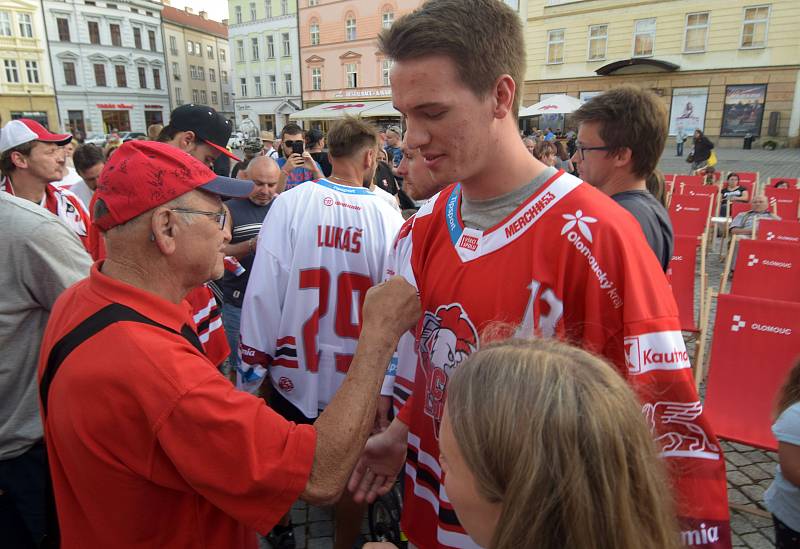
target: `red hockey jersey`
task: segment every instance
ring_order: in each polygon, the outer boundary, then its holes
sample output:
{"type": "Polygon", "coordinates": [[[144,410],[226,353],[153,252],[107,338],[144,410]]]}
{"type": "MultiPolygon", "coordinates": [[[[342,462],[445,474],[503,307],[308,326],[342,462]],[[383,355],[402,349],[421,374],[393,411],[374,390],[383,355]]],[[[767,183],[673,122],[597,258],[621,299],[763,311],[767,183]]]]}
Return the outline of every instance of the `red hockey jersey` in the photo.
{"type": "Polygon", "coordinates": [[[668,464],[676,492],[685,546],[725,548],[731,546],[724,461],[719,444],[705,418],[680,330],[677,308],[666,280],[635,219],[605,195],[570,175],[559,172],[496,227],[483,231],[464,227],[460,217],[461,187],[451,185],[424,206],[400,231],[394,253],[398,258],[410,258],[410,270],[398,265],[397,270],[418,287],[424,313],[416,332],[419,358],[411,395],[399,416],[410,428],[402,529],[418,547],[477,547],[459,525],[445,492],[439,463],[438,438],[449,378],[453,370],[480,346],[482,336],[558,337],[601,355],[614,364],[639,395],[643,412],[668,464]]]}

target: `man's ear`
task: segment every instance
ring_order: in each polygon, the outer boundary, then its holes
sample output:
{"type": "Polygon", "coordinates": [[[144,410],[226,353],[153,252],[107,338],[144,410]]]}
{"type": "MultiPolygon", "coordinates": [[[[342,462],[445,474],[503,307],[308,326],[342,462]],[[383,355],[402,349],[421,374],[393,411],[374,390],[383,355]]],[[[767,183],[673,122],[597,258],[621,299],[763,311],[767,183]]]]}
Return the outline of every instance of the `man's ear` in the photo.
{"type": "Polygon", "coordinates": [[[29,167],[29,157],[23,154],[18,151],[11,152],[11,160],[16,168],[25,169],[29,167]]]}
{"type": "Polygon", "coordinates": [[[196,135],[193,131],[189,130],[182,133],[180,138],[180,142],[182,146],[181,148],[185,150],[193,143],[196,142],[196,135]]]}
{"type": "Polygon", "coordinates": [[[630,164],[632,164],[633,160],[632,158],[633,154],[631,149],[627,147],[621,147],[618,151],[614,153],[614,158],[616,166],[624,166],[630,164]]]}
{"type": "Polygon", "coordinates": [[[158,247],[162,254],[167,255],[172,255],[177,248],[176,238],[178,230],[177,223],[178,219],[177,215],[166,207],[158,207],[153,213],[151,217],[150,230],[151,228],[150,240],[158,247]]]}
{"type": "Polygon", "coordinates": [[[492,92],[493,98],[495,102],[494,114],[495,118],[500,119],[504,118],[512,112],[516,93],[516,84],[510,75],[504,74],[499,77],[496,82],[492,92]]]}

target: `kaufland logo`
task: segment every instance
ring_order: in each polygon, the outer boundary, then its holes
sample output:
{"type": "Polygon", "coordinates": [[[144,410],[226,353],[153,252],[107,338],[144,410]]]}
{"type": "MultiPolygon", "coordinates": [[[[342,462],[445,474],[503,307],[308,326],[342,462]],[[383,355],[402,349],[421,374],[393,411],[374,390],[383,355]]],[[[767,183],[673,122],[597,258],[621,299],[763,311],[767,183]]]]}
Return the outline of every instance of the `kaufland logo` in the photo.
{"type": "Polygon", "coordinates": [[[676,370],[691,367],[689,357],[684,345],[680,332],[658,332],[654,333],[628,337],[624,338],[624,347],[626,363],[630,374],[636,375],[655,370],[676,370]]]}

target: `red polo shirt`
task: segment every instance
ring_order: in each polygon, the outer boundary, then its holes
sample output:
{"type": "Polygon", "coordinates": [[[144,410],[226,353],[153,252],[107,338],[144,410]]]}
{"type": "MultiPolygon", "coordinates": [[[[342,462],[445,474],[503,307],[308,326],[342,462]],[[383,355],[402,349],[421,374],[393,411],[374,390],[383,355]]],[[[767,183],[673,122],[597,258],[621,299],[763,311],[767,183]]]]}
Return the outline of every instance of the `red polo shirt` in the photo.
{"type": "MultiPolygon", "coordinates": [[[[256,397],[236,390],[216,369],[212,363],[180,336],[154,326],[118,321],[84,342],[65,359],[51,386],[45,432],[64,549],[90,547],[244,548],[256,546],[255,531],[267,533],[288,510],[306,486],[314,455],[316,435],[313,427],[286,422],[256,397]]],[[[52,346],[84,319],[110,303],[123,303],[153,320],[179,332],[185,324],[193,325],[186,302],[179,305],[101,274],[98,261],[87,278],[68,289],[57,299],[44,335],[39,368],[40,377],[52,346]]]]}

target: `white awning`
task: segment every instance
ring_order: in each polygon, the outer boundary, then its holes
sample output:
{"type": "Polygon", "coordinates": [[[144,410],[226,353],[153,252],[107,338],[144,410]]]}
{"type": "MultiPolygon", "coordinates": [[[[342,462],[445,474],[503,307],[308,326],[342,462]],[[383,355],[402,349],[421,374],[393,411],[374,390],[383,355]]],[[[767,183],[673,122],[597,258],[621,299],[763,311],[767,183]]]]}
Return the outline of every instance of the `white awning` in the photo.
{"type": "Polygon", "coordinates": [[[290,119],[295,120],[336,120],[344,117],[348,115],[352,116],[371,117],[400,117],[400,113],[393,108],[391,101],[349,101],[351,102],[325,103],[290,114],[290,119]]]}
{"type": "Polygon", "coordinates": [[[546,114],[562,114],[574,112],[582,105],[582,101],[577,98],[563,94],[559,94],[547,98],[533,105],[520,109],[519,118],[536,116],[546,114]]]}

